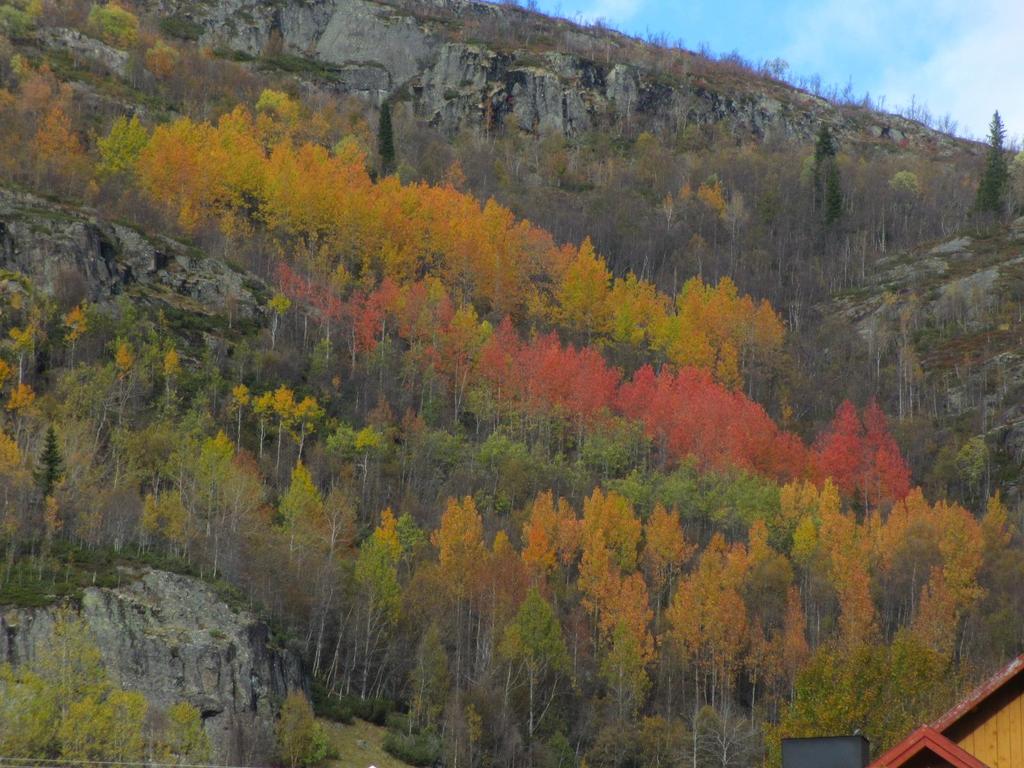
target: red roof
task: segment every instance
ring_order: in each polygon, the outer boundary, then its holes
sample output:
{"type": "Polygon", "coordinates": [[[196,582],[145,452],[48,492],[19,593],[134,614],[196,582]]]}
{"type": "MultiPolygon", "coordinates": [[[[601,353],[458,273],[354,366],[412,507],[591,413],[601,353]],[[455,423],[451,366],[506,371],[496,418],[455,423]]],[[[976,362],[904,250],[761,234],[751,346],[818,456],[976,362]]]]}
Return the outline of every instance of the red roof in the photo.
{"type": "Polygon", "coordinates": [[[927,751],[939,757],[956,768],[988,768],[985,764],[971,755],[930,726],[921,726],[909,736],[873,762],[869,768],[899,768],[921,753],[927,751]]]}

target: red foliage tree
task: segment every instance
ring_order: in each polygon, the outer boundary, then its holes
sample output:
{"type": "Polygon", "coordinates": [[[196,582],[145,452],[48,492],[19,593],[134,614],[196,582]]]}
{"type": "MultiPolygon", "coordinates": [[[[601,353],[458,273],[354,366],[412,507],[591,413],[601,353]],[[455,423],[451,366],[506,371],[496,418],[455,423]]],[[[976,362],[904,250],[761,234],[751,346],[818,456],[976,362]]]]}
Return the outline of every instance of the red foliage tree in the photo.
{"type": "Polygon", "coordinates": [[[762,407],[739,392],[732,391],[714,381],[709,371],[686,367],[675,373],[664,369],[656,375],[650,366],[645,366],[620,388],[617,404],[622,415],[642,421],[648,436],[657,441],[669,460],[677,460],[692,455],[702,467],[721,470],[739,468],[781,478],[799,477],[804,474],[807,461],[805,448],[798,438],[779,429],[762,407]]]}
{"type": "Polygon", "coordinates": [[[861,485],[864,467],[864,429],[855,407],[848,399],[840,405],[830,426],[818,441],[815,461],[820,481],[829,476],[845,496],[852,496],[861,485]]]}
{"type": "Polygon", "coordinates": [[[864,410],[862,419],[852,402],[844,401],[837,410],[835,418],[827,431],[819,439],[815,450],[814,463],[819,482],[830,476],[843,494],[849,496],[860,494],[866,504],[901,500],[910,490],[910,472],[897,444],[889,432],[886,417],[874,401],[864,410]]]}

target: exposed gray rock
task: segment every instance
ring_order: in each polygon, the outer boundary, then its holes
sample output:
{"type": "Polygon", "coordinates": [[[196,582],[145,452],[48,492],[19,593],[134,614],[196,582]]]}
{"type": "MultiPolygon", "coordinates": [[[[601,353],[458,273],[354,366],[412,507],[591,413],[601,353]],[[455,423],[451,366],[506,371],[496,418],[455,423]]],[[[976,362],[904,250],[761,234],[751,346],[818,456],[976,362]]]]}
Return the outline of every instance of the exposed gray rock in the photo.
{"type": "Polygon", "coordinates": [[[1000,447],[1019,465],[1024,465],[1024,406],[1018,404],[1005,413],[1001,424],[993,431],[1000,447]]]}
{"type": "Polygon", "coordinates": [[[324,13],[308,22],[302,21],[293,29],[288,19],[294,16],[302,18],[302,13],[293,13],[292,6],[287,6],[281,14],[283,34],[296,50],[313,53],[321,60],[335,64],[372,64],[381,66],[388,72],[395,84],[404,83],[421,72],[426,61],[436,55],[438,41],[411,16],[396,14],[386,6],[361,0],[343,0],[315,6],[324,13]]]}
{"type": "MultiPolygon", "coordinates": [[[[305,686],[298,656],[272,644],[268,627],[246,611],[234,611],[200,580],[160,571],[147,571],[136,577],[126,576],[126,585],[116,589],[87,588],[79,609],[93,634],[111,677],[125,689],[143,692],[152,708],[161,711],[183,700],[199,708],[219,762],[236,765],[268,764],[273,758],[274,744],[273,726],[277,708],[289,691],[305,686]]],[[[0,661],[16,664],[30,663],[52,635],[56,608],[0,609],[0,661]]]]}
{"type": "Polygon", "coordinates": [[[339,86],[348,82],[358,86],[354,90],[367,93],[366,75],[372,68],[380,71],[373,79],[384,94],[420,73],[426,60],[435,58],[437,42],[432,34],[411,16],[397,13],[388,6],[363,0],[320,0],[316,2],[268,3],[258,0],[225,0],[201,5],[186,1],[156,2],[158,13],[178,16],[200,23],[205,30],[200,41],[206,44],[226,47],[254,56],[263,55],[279,40],[285,53],[316,59],[345,71],[362,73],[340,78],[339,86]]]}
{"type": "Polygon", "coordinates": [[[172,303],[179,309],[204,315],[217,314],[246,319],[259,319],[263,311],[257,293],[262,289],[257,279],[168,238],[149,238],[129,227],[100,220],[78,209],[56,205],[33,196],[0,189],[0,268],[27,275],[37,288],[49,293],[62,292],[94,302],[103,302],[130,290],[145,299],[172,303]]]}
{"type": "Polygon", "coordinates": [[[40,32],[40,41],[45,47],[66,50],[77,62],[83,60],[100,65],[116,75],[123,78],[128,74],[129,56],[128,52],[115,48],[88,36],[75,29],[52,27],[44,27],[40,32]]]}
{"type": "MultiPolygon", "coordinates": [[[[916,142],[938,152],[955,140],[897,116],[841,109],[816,96],[773,81],[731,76],[711,83],[687,71],[657,72],[648,61],[622,60],[621,50],[636,50],[636,43],[608,30],[590,29],[533,14],[512,6],[471,0],[420,0],[404,9],[375,0],[284,0],[272,4],[258,0],[142,0],[155,15],[177,17],[200,25],[202,44],[235,50],[255,57],[279,52],[320,62],[325,70],[320,78],[313,66],[303,77],[318,87],[362,96],[376,103],[388,97],[412,101],[413,114],[451,136],[462,130],[493,130],[513,115],[522,130],[540,133],[558,130],[570,138],[600,127],[673,133],[687,125],[726,122],[737,138],[787,137],[810,141],[822,121],[830,123],[839,139],[893,146],[916,142]],[[476,24],[491,30],[486,39],[503,41],[499,48],[471,42],[476,24]],[[504,45],[502,30],[517,30],[534,43],[504,45]]],[[[652,49],[650,59],[665,58],[652,49]]]]}
{"type": "Polygon", "coordinates": [[[970,237],[964,236],[941,244],[933,248],[929,253],[936,255],[947,255],[958,254],[968,252],[973,242],[970,237]]]}
{"type": "Polygon", "coordinates": [[[378,64],[371,63],[363,65],[357,64],[340,66],[332,70],[330,81],[316,84],[306,84],[316,90],[328,90],[339,94],[359,96],[375,104],[380,104],[391,90],[392,84],[391,76],[387,70],[378,64]]]}
{"type": "Polygon", "coordinates": [[[983,330],[985,326],[984,318],[998,300],[995,288],[1000,271],[997,267],[984,269],[946,283],[939,289],[940,293],[931,311],[938,318],[957,318],[965,331],[983,330]]]}

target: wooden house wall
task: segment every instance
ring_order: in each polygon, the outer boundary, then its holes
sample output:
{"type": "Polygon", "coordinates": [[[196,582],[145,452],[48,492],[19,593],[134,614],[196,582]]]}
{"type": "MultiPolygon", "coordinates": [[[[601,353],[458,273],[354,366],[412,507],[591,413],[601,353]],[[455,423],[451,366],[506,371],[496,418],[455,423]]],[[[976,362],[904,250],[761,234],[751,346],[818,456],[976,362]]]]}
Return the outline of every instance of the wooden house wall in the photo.
{"type": "Polygon", "coordinates": [[[980,703],[976,710],[968,714],[948,729],[944,735],[991,768],[1024,768],[1024,678],[1023,674],[980,703]]]}

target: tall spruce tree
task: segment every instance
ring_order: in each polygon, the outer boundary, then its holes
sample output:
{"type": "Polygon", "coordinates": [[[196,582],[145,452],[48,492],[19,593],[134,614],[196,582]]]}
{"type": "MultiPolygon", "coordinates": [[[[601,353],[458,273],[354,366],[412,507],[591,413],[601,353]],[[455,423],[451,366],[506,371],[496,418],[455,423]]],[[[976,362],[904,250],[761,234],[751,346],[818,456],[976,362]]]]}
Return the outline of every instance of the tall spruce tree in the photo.
{"type": "Polygon", "coordinates": [[[45,499],[50,497],[63,475],[64,469],[63,457],[60,451],[55,430],[51,424],[46,433],[43,450],[38,459],[33,475],[36,483],[45,499]]]}
{"type": "Polygon", "coordinates": [[[837,147],[828,125],[823,123],[819,130],[815,145],[814,164],[815,208],[822,209],[826,225],[831,226],[838,222],[842,215],[843,209],[842,190],[838,165],[836,157],[837,147]]]}
{"type": "Polygon", "coordinates": [[[381,107],[378,126],[378,151],[381,162],[381,171],[384,176],[391,174],[394,170],[396,157],[390,106],[386,100],[381,107]]]}
{"type": "Polygon", "coordinates": [[[825,172],[824,207],[825,224],[831,226],[837,223],[842,216],[843,210],[843,201],[838,166],[834,158],[827,164],[825,172]]]}
{"type": "Polygon", "coordinates": [[[975,205],[976,210],[998,214],[1004,212],[1009,176],[1008,164],[1004,148],[1005,129],[998,111],[995,111],[990,125],[989,144],[985,167],[979,185],[975,205]]]}
{"type": "Polygon", "coordinates": [[[835,158],[837,152],[835,142],[828,125],[824,123],[820,126],[816,141],[814,160],[816,173],[821,169],[824,163],[831,159],[835,158]]]}

